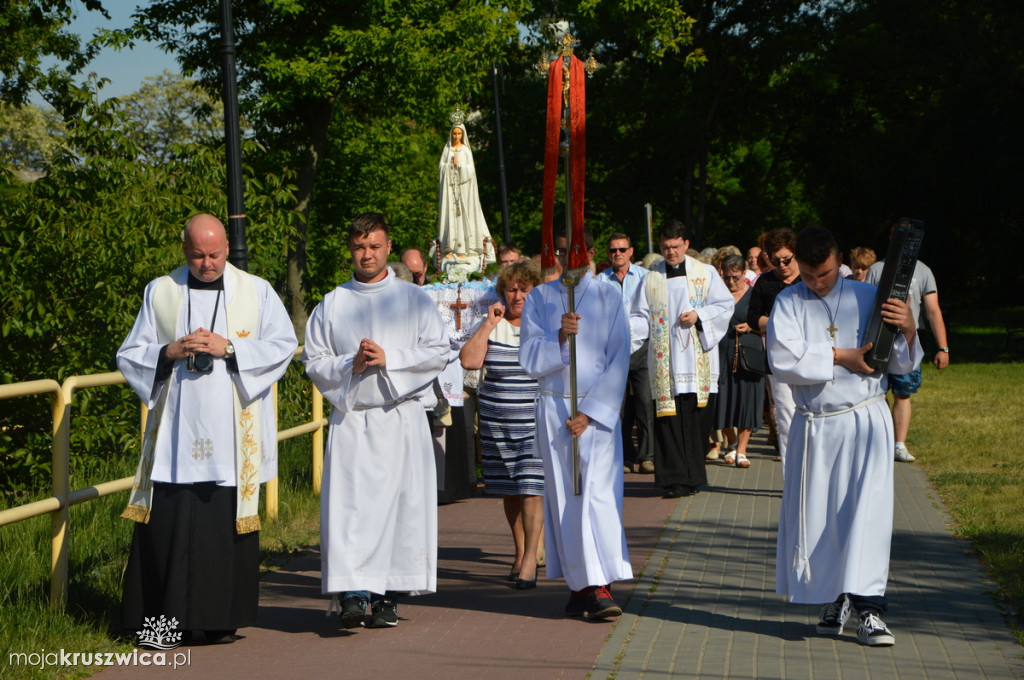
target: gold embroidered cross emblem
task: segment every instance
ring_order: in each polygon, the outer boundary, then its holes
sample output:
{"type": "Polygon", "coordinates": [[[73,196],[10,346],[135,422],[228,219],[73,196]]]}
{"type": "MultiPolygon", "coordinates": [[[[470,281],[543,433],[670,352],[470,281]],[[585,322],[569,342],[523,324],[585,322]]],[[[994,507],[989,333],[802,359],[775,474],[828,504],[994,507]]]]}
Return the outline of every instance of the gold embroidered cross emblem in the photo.
{"type": "Polygon", "coordinates": [[[202,438],[194,441],[192,447],[192,457],[196,460],[205,460],[211,458],[213,450],[212,441],[207,438],[202,438]]]}

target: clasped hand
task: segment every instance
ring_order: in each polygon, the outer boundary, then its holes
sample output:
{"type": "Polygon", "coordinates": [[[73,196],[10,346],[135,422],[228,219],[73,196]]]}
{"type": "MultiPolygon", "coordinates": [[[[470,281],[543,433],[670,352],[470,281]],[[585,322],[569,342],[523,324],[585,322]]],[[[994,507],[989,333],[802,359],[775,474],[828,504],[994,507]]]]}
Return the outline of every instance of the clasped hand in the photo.
{"type": "Polygon", "coordinates": [[[386,358],[384,349],[371,340],[365,338],[360,341],[360,347],[354,358],[353,373],[362,373],[368,367],[380,367],[382,368],[386,366],[386,358]]]}
{"type": "Polygon", "coordinates": [[[166,355],[169,359],[176,360],[184,359],[189,355],[205,353],[215,357],[224,357],[226,353],[227,339],[207,329],[201,328],[168,345],[166,355]]]}

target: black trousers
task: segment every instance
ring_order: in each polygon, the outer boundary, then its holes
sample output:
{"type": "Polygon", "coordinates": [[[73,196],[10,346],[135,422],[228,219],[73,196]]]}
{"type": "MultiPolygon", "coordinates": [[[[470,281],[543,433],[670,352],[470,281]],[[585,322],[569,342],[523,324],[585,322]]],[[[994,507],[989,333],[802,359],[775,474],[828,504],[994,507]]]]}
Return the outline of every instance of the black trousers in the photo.
{"type": "Polygon", "coordinates": [[[236,489],[207,482],[192,484],[155,483],[150,521],[146,524],[136,523],[124,580],[122,607],[122,629],[132,634],[144,628],[144,617],[177,618],[176,631],[229,631],[256,624],[258,602],[259,531],[240,535],[235,532],[236,489]]]}
{"type": "Polygon", "coordinates": [[[675,396],[676,416],[655,417],[655,431],[658,443],[655,452],[655,482],[665,488],[678,484],[695,488],[707,483],[705,458],[709,445],[709,438],[713,428],[716,395],[711,393],[706,407],[698,408],[696,394],[684,394],[675,396]]]}
{"type": "Polygon", "coordinates": [[[654,407],[649,378],[648,357],[649,340],[645,340],[642,346],[630,355],[630,364],[622,410],[622,432],[624,459],[626,463],[649,461],[654,460],[654,451],[656,443],[654,432],[654,407]],[[638,446],[634,446],[632,434],[634,421],[638,432],[638,446]]]}

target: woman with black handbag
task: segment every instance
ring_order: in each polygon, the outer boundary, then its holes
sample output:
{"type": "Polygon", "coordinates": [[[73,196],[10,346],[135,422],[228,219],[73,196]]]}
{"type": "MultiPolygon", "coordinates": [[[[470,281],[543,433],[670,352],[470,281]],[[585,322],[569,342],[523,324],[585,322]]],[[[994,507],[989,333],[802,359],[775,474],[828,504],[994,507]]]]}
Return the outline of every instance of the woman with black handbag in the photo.
{"type": "Polygon", "coordinates": [[[751,466],[746,454],[750,437],[753,431],[761,426],[765,392],[763,375],[758,372],[758,359],[764,366],[764,350],[759,336],[752,334],[746,319],[752,290],[744,278],[745,262],[740,255],[729,255],[721,262],[722,278],[735,299],[735,307],[729,331],[719,344],[720,358],[719,394],[716,406],[716,428],[724,430],[727,441],[725,463],[743,468],[751,466]],[[748,335],[757,340],[756,346],[741,347],[741,337],[748,335]],[[759,350],[761,356],[754,356],[759,350]]]}

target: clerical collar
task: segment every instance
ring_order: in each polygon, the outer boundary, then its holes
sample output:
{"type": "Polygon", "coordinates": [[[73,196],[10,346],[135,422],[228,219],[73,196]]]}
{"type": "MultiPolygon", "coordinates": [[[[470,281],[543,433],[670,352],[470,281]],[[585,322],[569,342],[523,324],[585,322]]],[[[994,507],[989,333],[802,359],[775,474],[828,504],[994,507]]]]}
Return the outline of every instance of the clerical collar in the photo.
{"type": "Polygon", "coordinates": [[[188,289],[209,290],[223,290],[223,275],[212,281],[203,281],[194,276],[190,270],[188,273],[188,289]]]}
{"type": "Polygon", "coordinates": [[[676,265],[671,265],[666,262],[666,278],[672,278],[686,275],[685,258],[676,265]]]}

